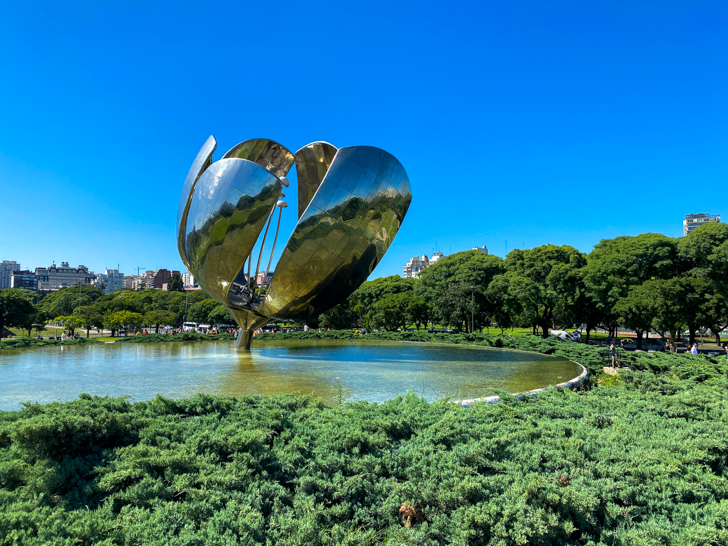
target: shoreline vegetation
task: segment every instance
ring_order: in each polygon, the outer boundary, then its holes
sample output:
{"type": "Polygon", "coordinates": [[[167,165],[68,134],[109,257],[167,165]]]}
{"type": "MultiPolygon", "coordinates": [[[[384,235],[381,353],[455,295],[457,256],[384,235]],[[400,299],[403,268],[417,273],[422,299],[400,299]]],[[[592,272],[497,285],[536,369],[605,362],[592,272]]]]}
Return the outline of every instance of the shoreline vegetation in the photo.
{"type": "MultiPolygon", "coordinates": [[[[507,396],[498,404],[476,403],[467,408],[444,401],[430,403],[412,393],[379,404],[356,402],[327,405],[310,396],[289,395],[240,397],[201,395],[180,401],[161,397],[141,402],[84,395],[69,403],[28,404],[20,411],[0,412],[0,544],[377,544],[576,544],[591,545],[726,544],[728,538],[728,362],[724,358],[637,352],[631,369],[576,391],[554,389],[523,399],[507,396]]],[[[578,361],[592,372],[604,365],[599,347],[527,336],[519,337],[380,332],[363,339],[468,344],[539,352],[578,361]]],[[[309,332],[257,335],[255,341],[313,339],[362,339],[355,332],[309,332]]]]}

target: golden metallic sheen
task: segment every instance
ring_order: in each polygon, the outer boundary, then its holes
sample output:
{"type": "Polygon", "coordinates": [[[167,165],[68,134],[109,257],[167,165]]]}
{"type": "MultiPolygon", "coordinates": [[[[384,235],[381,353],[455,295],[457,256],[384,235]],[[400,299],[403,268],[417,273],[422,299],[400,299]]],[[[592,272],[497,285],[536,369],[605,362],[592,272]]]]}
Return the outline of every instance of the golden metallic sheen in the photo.
{"type": "Polygon", "coordinates": [[[306,208],[313,198],[333,161],[338,149],[331,144],[324,142],[314,142],[303,147],[297,151],[294,157],[298,182],[298,219],[302,216],[306,208]]]}
{"type": "Polygon", "coordinates": [[[229,308],[241,328],[237,346],[249,349],[254,328],[274,319],[305,319],[322,313],[344,300],[365,281],[383,257],[399,229],[412,199],[410,184],[404,168],[392,155],[378,148],[361,146],[337,149],[326,142],[315,142],[300,149],[295,156],[299,186],[299,221],[284,249],[267,292],[257,285],[252,262],[270,266],[279,233],[280,218],[288,204],[281,199],[282,179],[295,161],[293,154],[281,145],[266,139],[248,140],[234,147],[218,162],[210,163],[216,142],[210,137],[196,158],[185,182],[178,218],[179,248],[183,260],[202,288],[229,308]],[[270,259],[261,261],[263,250],[273,238],[270,259]],[[265,234],[255,258],[251,254],[265,227],[265,234]],[[275,213],[277,218],[275,233],[270,228],[275,213]]]}
{"type": "Polygon", "coordinates": [[[235,158],[246,159],[255,163],[270,171],[276,176],[280,178],[286,175],[294,163],[294,156],[289,150],[276,142],[268,139],[251,139],[242,142],[231,149],[223,156],[223,159],[230,158],[235,158]]]}

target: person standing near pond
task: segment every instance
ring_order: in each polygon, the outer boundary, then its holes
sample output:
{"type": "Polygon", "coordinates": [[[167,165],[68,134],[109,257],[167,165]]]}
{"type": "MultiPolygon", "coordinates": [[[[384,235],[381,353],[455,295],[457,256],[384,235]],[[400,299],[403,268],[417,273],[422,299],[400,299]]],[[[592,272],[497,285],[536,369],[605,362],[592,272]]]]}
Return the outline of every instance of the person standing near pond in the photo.
{"type": "Polygon", "coordinates": [[[691,349],[691,353],[694,355],[698,355],[698,351],[697,344],[693,344],[691,349]]]}
{"type": "Polygon", "coordinates": [[[612,368],[618,367],[617,364],[617,358],[616,347],[614,341],[612,341],[609,347],[610,355],[611,356],[612,368]]]}

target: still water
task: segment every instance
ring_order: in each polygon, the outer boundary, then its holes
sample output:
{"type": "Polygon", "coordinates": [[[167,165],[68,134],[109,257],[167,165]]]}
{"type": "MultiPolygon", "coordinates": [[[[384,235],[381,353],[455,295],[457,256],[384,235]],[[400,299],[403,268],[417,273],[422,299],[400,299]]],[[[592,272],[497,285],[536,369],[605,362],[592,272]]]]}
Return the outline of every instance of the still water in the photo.
{"type": "Polygon", "coordinates": [[[342,399],[381,402],[410,390],[430,400],[446,398],[460,399],[491,395],[495,389],[519,392],[566,381],[578,375],[581,370],[573,362],[537,354],[462,346],[413,343],[332,341],[258,341],[250,353],[237,352],[232,342],[124,343],[0,351],[0,410],[18,410],[22,402],[30,401],[44,403],[56,400],[72,400],[84,392],[92,395],[129,396],[133,400],[151,399],[158,393],[171,398],[189,397],[201,392],[233,395],[290,393],[314,393],[328,401],[342,399]]]}

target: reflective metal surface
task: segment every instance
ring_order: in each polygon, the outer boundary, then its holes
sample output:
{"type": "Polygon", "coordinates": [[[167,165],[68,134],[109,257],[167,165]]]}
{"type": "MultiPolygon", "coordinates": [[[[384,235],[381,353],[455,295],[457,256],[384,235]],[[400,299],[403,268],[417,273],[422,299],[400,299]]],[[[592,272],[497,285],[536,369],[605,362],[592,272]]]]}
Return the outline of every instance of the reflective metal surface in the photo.
{"type": "Polygon", "coordinates": [[[392,155],[377,148],[359,146],[340,149],[313,199],[300,219],[277,265],[267,297],[259,312],[265,315],[289,319],[315,316],[329,309],[345,299],[364,282],[381,260],[401,225],[412,198],[409,181],[403,167],[392,155]]]}
{"type": "Polygon", "coordinates": [[[177,230],[178,248],[181,258],[189,270],[189,266],[182,247],[183,235],[182,227],[186,225],[187,219],[187,214],[195,185],[204,170],[210,166],[212,161],[212,157],[217,145],[215,138],[210,136],[199,151],[185,179],[178,209],[177,224],[177,230]]]}
{"type": "Polygon", "coordinates": [[[299,183],[299,221],[283,252],[266,293],[256,282],[274,210],[278,207],[278,219],[265,277],[272,261],[285,202],[281,200],[283,184],[280,180],[292,166],[294,158],[282,145],[263,139],[245,141],[228,152],[223,159],[210,165],[214,142],[212,136],[198,155],[186,181],[179,214],[179,248],[183,260],[202,287],[214,298],[227,306],[242,329],[237,346],[249,349],[253,330],[272,319],[304,319],[322,313],[344,300],[365,281],[383,257],[402,223],[412,199],[410,184],[404,168],[392,155],[377,148],[366,146],[347,147],[339,150],[324,142],[317,142],[300,149],[295,158],[299,183]],[[258,252],[255,275],[251,274],[253,249],[265,226],[265,233],[258,252]]]}
{"type": "Polygon", "coordinates": [[[251,139],[242,142],[231,149],[223,156],[223,159],[232,158],[246,159],[255,163],[268,170],[278,177],[283,177],[288,173],[294,162],[294,156],[288,149],[276,142],[269,139],[251,139]]]}
{"type": "Polygon", "coordinates": [[[190,271],[201,286],[215,299],[229,306],[242,306],[248,303],[238,287],[247,285],[247,278],[241,283],[238,277],[278,199],[282,187],[278,178],[268,171],[252,162],[241,159],[223,159],[211,165],[202,175],[195,188],[188,212],[186,229],[184,233],[183,247],[190,271]],[[238,281],[234,289],[233,281],[238,281]]]}
{"type": "Polygon", "coordinates": [[[330,144],[325,142],[314,142],[303,147],[297,151],[294,157],[298,182],[298,218],[300,218],[314,196],[332,163],[337,152],[337,148],[330,144]]]}

